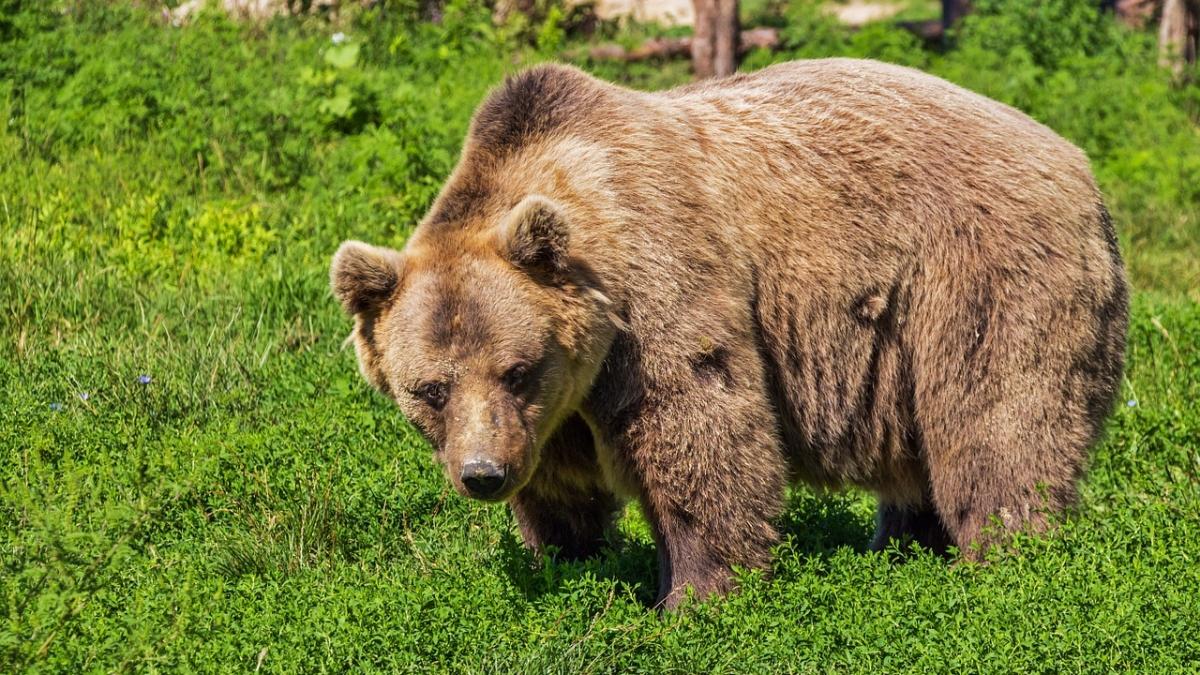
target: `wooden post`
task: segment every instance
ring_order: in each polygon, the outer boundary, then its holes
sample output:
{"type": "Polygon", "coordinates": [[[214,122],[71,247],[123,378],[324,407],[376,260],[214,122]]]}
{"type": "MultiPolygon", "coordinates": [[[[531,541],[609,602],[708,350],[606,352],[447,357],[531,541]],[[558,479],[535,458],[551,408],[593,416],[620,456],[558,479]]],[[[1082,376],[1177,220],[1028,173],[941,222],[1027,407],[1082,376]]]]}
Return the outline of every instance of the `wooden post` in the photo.
{"type": "Polygon", "coordinates": [[[1196,63],[1197,53],[1200,47],[1200,0],[1166,0],[1163,7],[1159,32],[1160,64],[1171,69],[1176,75],[1180,74],[1185,63],[1196,63]]]}
{"type": "Polygon", "coordinates": [[[963,17],[971,11],[971,0],[942,0],[942,6],[943,26],[945,30],[949,29],[963,17]]]}
{"type": "Polygon", "coordinates": [[[736,70],[740,36],[737,0],[693,0],[694,14],[694,29],[691,47],[693,70],[697,78],[719,77],[731,74],[736,70]]]}

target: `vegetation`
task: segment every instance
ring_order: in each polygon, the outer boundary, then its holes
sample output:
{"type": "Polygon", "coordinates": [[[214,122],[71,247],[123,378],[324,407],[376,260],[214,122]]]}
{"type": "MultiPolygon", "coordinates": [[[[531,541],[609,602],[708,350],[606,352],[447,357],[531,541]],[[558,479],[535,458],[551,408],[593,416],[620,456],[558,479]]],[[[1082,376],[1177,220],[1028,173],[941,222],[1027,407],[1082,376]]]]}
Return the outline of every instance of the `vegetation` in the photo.
{"type": "MultiPolygon", "coordinates": [[[[1030,112],[1087,150],[1110,201],[1136,290],[1126,382],[1075,514],[1050,536],[1019,539],[1013,552],[989,565],[952,564],[923,552],[866,553],[874,500],[859,492],[820,496],[798,488],[790,500],[772,579],[747,574],[740,594],[672,615],[654,613],[655,559],[648,531],[633,507],[621,521],[619,541],[598,560],[566,564],[524,552],[508,512],[452,495],[419,436],[385,400],[367,390],[342,342],[349,327],[327,292],[327,259],[344,237],[400,245],[452,167],[474,105],[506,72],[571,50],[557,12],[540,23],[492,27],[487,10],[468,0],[449,0],[440,26],[415,20],[420,7],[393,3],[332,25],[314,17],[243,26],[210,12],[183,29],[164,25],[154,12],[96,0],[49,3],[0,1],[0,671],[164,670],[769,671],[1185,671],[1200,663],[1200,251],[1200,89],[1157,69],[1154,37],[1119,27],[1082,0],[981,1],[945,51],[929,51],[904,32],[877,24],[851,34],[804,4],[768,5],[785,36],[785,50],[750,54],[744,69],[786,59],[845,53],[921,67],[1030,112]]],[[[687,79],[685,63],[582,63],[595,73],[640,87],[662,87],[687,79]]]]}

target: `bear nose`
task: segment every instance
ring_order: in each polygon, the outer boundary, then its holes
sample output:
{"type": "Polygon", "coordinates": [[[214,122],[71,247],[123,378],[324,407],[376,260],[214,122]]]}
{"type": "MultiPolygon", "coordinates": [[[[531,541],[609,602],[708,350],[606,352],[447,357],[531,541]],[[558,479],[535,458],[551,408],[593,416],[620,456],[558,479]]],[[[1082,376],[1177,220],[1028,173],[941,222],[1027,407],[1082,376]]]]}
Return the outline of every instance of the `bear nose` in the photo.
{"type": "Polygon", "coordinates": [[[474,497],[481,498],[487,498],[493,496],[499,492],[505,483],[506,473],[504,468],[492,462],[475,460],[464,465],[461,476],[463,484],[474,497]]]}

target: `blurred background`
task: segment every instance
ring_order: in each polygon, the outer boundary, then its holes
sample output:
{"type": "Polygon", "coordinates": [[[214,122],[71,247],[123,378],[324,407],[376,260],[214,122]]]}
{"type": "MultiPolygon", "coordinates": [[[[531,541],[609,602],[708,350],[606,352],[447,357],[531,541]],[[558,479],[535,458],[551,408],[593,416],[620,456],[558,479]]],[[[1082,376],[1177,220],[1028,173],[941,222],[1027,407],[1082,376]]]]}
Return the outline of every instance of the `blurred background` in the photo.
{"type": "MultiPolygon", "coordinates": [[[[1090,156],[1117,222],[1137,287],[1197,296],[1200,186],[1200,84],[1196,64],[1199,0],[825,0],[189,0],[178,2],[79,0],[0,0],[0,99],[4,152],[13,159],[1,179],[15,203],[47,161],[70,177],[51,198],[79,205],[80,218],[106,219],[64,246],[108,250],[116,266],[137,279],[187,260],[203,276],[205,255],[237,265],[283,243],[317,243],[321,256],[337,238],[331,233],[400,237],[418,219],[452,166],[473,107],[504,74],[545,59],[571,62],[610,80],[647,90],[791,59],[840,55],[879,59],[923,69],[1020,108],[1082,147],[1090,156]],[[113,208],[138,212],[139,218],[106,218],[113,208]]],[[[42,201],[44,226],[54,230],[57,209],[42,201]]]]}

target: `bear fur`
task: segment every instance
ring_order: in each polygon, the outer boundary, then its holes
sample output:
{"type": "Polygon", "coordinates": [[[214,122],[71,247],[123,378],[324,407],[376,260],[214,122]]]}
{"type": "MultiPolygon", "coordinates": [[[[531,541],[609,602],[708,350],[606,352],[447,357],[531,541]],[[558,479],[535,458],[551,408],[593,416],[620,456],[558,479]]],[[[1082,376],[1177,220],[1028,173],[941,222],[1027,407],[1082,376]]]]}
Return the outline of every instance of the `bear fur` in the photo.
{"type": "Polygon", "coordinates": [[[362,373],[423,431],[459,492],[508,502],[527,545],[575,557],[595,552],[625,500],[637,499],[654,532],[660,563],[659,603],[673,608],[691,587],[701,597],[731,588],[731,567],[767,568],[788,482],[824,487],[859,486],[879,496],[877,548],[900,538],[975,558],[1004,531],[1045,528],[1049,517],[1069,506],[1122,376],[1128,305],[1125,275],[1112,224],[1082,151],[1019,111],[915,70],[864,60],[831,59],[795,62],[657,93],[630,91],[561,65],[541,65],[507,80],[477,110],[457,168],[402,252],[347,241],[332,261],[332,289],[355,321],[354,341],[362,373]]]}

